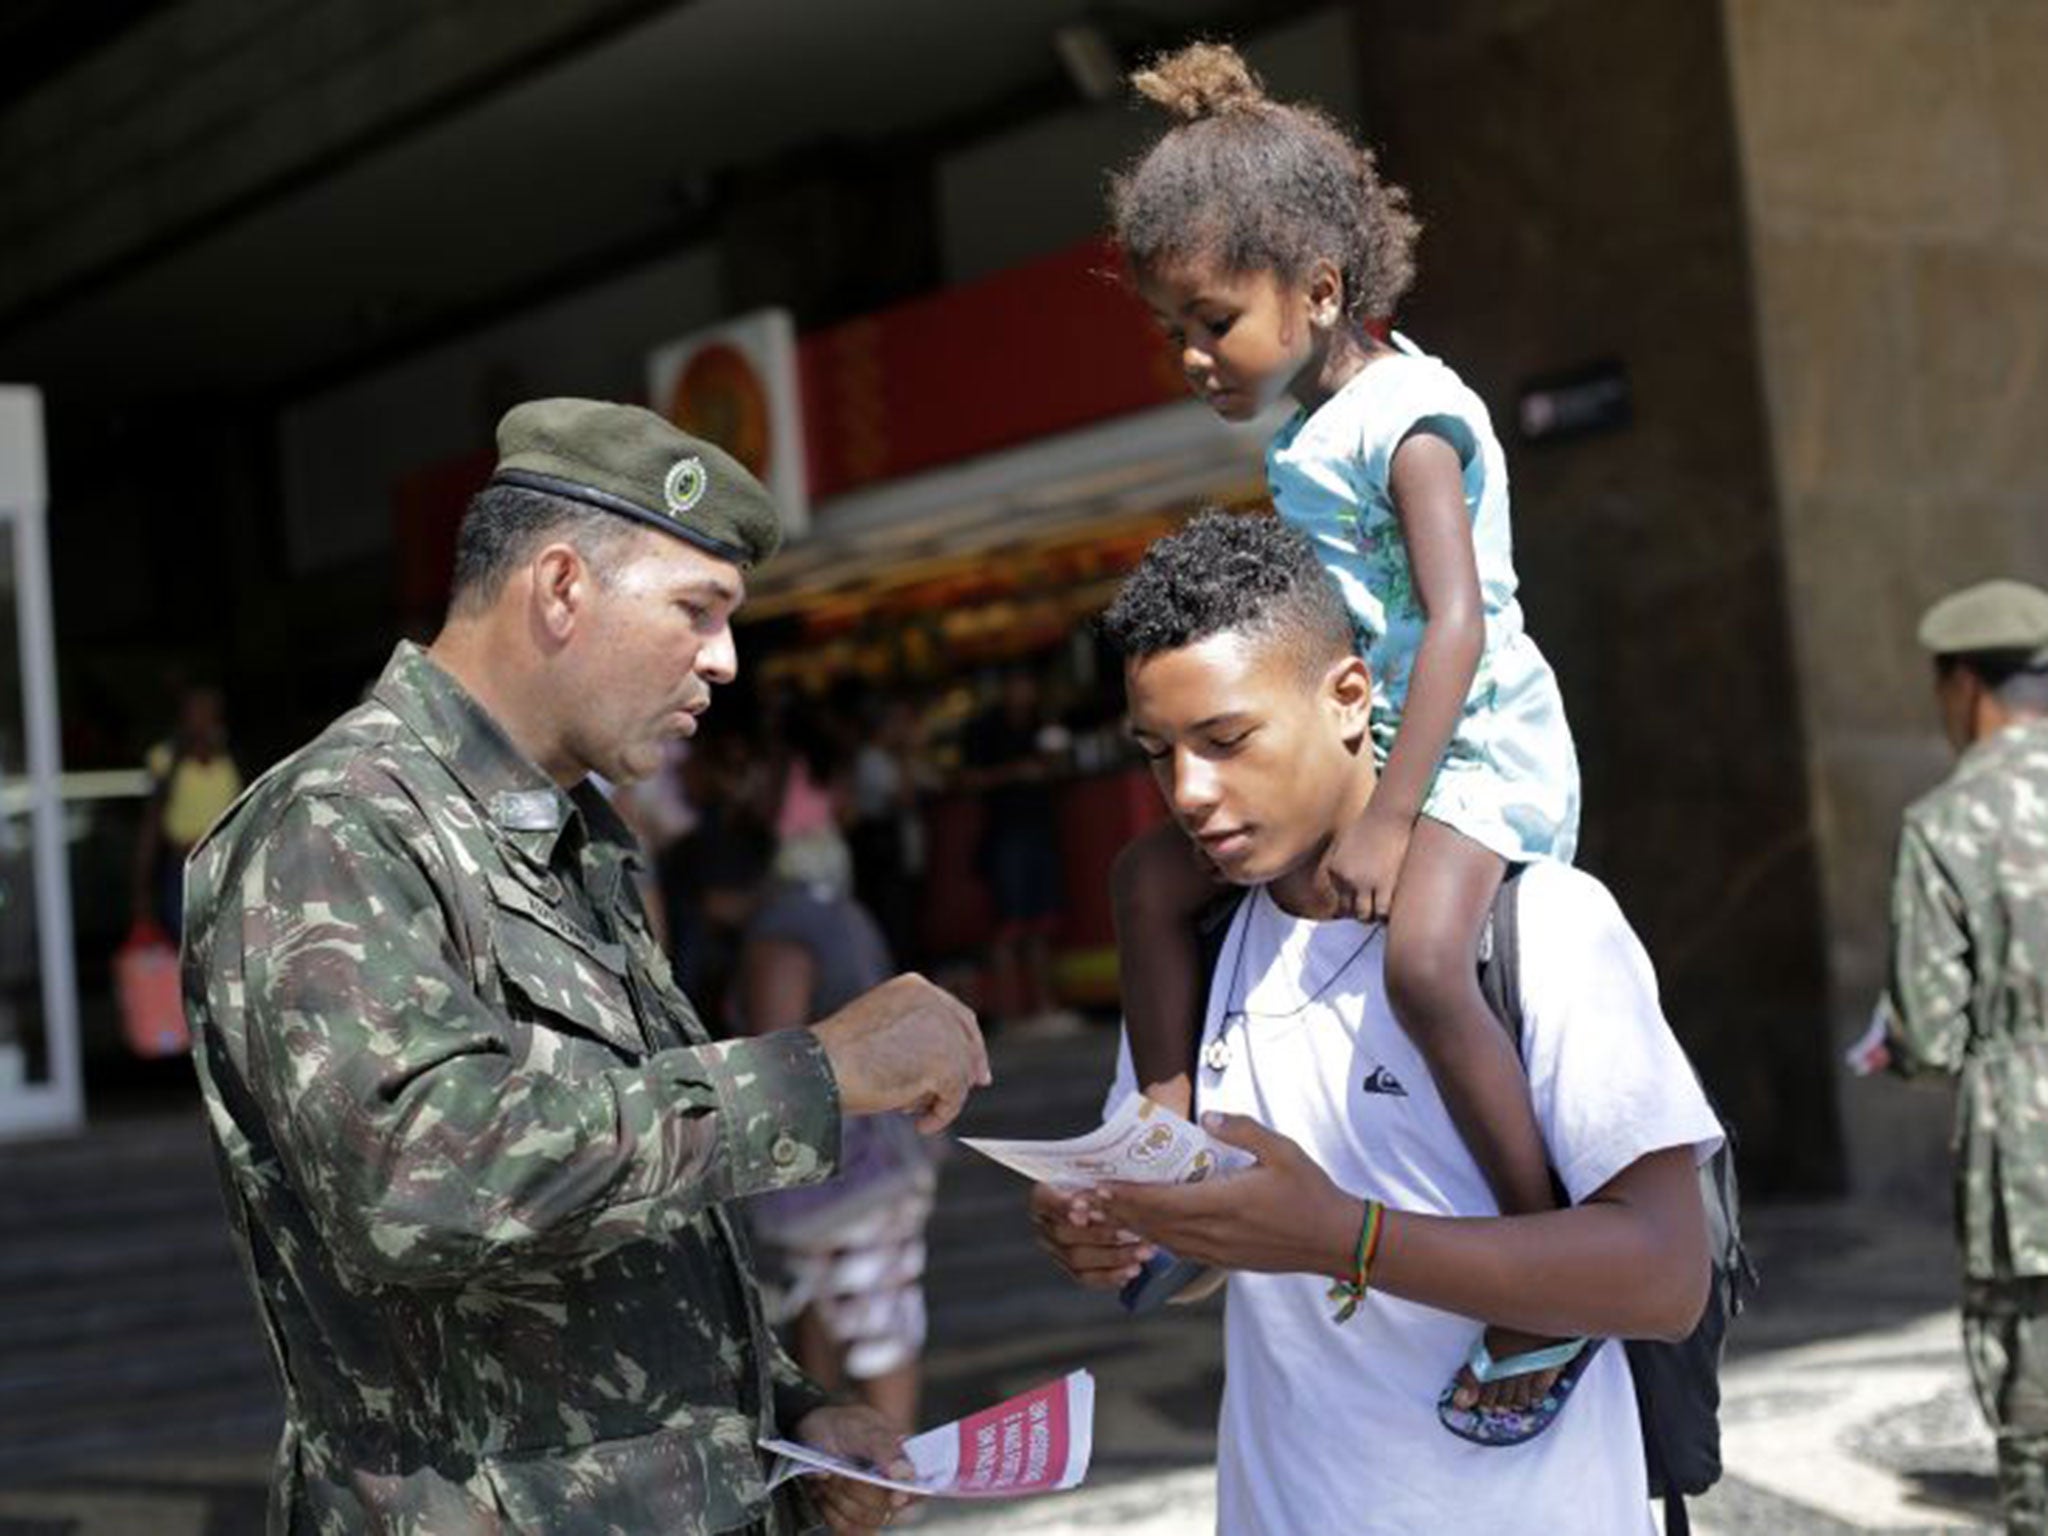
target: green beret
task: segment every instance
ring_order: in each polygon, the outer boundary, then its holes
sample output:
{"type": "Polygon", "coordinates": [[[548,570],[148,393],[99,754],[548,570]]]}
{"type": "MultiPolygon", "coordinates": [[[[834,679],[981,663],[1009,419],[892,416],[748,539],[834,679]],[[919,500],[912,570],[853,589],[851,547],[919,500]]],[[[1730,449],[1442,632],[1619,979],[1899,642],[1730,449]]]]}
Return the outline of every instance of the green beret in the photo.
{"type": "Polygon", "coordinates": [[[567,498],[657,527],[742,568],[760,564],[779,548],[782,527],[773,501],[758,480],[723,448],[684,432],[654,412],[632,405],[557,397],[520,403],[506,413],[497,427],[498,463],[491,481],[567,498]]]}
{"type": "Polygon", "coordinates": [[[2022,582],[2001,579],[1983,582],[1950,594],[1929,608],[1919,623],[1918,638],[1923,647],[1939,655],[1994,652],[2033,653],[2034,664],[2048,664],[2048,592],[2022,582]]]}

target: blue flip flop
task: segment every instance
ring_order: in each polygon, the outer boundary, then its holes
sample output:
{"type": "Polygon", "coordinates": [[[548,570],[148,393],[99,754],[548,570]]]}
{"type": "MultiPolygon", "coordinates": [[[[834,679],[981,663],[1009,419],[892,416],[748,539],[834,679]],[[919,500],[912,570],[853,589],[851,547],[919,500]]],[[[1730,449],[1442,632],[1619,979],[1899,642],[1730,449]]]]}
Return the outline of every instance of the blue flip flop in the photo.
{"type": "Polygon", "coordinates": [[[1535,1404],[1523,1409],[1461,1408],[1455,1405],[1456,1379],[1446,1388],[1436,1407],[1439,1420],[1450,1432],[1474,1444],[1489,1447],[1506,1447],[1526,1443],[1542,1433],[1556,1420],[1602,1340],[1573,1339],[1498,1361],[1492,1359],[1482,1336],[1474,1342],[1466,1367],[1482,1384],[1562,1367],[1559,1376],[1545,1396],[1535,1404]]]}

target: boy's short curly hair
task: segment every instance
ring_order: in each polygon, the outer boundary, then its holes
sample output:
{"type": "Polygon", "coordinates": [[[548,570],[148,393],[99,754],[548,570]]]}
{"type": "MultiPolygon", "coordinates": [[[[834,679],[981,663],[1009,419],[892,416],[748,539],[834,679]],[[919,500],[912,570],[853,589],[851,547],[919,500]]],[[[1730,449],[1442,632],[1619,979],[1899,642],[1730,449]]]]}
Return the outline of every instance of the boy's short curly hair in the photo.
{"type": "Polygon", "coordinates": [[[1097,623],[1103,638],[1126,660],[1139,660],[1233,631],[1282,640],[1294,651],[1306,674],[1317,675],[1332,661],[1355,650],[1354,622],[1332,578],[1319,562],[1308,536],[1273,517],[1207,510],[1150,546],[1097,623]]]}
{"type": "Polygon", "coordinates": [[[1303,281],[1316,260],[1330,260],[1342,274],[1345,312],[1359,322],[1388,317],[1414,280],[1414,247],[1420,228],[1402,187],[1380,180],[1374,154],[1314,106],[1272,101],[1237,51],[1225,45],[1197,42],[1132,75],[1133,87],[1182,120],[1110,182],[1112,232],[1137,274],[1188,259],[1214,260],[1233,275],[1269,271],[1291,284],[1303,281]]]}

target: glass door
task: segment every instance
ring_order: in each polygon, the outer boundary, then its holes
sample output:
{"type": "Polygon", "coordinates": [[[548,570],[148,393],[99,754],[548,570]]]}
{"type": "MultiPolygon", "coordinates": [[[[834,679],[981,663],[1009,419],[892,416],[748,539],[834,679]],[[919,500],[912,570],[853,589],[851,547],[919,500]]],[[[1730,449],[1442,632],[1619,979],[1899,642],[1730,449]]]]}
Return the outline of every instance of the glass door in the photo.
{"type": "Polygon", "coordinates": [[[0,1137],[44,1133],[76,1127],[83,1117],[68,881],[60,792],[55,671],[45,534],[46,495],[40,396],[32,389],[0,386],[0,1137]]]}

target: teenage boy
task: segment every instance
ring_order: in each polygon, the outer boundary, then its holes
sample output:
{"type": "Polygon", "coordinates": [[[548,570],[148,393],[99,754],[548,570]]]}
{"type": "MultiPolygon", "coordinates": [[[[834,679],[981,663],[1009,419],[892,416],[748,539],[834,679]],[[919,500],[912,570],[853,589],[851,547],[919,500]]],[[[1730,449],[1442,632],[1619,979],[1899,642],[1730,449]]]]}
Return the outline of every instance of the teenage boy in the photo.
{"type": "MultiPolygon", "coordinates": [[[[1535,864],[1518,878],[1524,1059],[1550,1157],[1572,1205],[1546,1214],[1504,1219],[1385,998],[1381,930],[1341,918],[1326,866],[1334,834],[1354,821],[1374,791],[1371,676],[1353,650],[1350,616],[1303,538],[1272,519],[1206,514],[1152,547],[1105,615],[1104,632],[1123,655],[1131,728],[1178,822],[1229,884],[1247,889],[1219,951],[1195,1074],[1197,1103],[1217,1135],[1256,1154],[1258,1166],[1226,1179],[1179,1187],[1115,1185],[1077,1197],[1038,1187],[1032,1206],[1044,1243],[1082,1284],[1121,1287],[1157,1245],[1230,1270],[1225,1389],[1219,1438],[1218,1529],[1255,1536],[1321,1531],[1408,1533],[1492,1518],[1523,1528],[1624,1533],[1653,1531],[1637,1411],[1621,1337],[1684,1338],[1704,1308],[1710,1267],[1696,1166],[1719,1146],[1721,1131],[1660,1011],[1650,962],[1610,896],[1593,878],[1558,864],[1535,864]],[[1463,1375],[1452,1399],[1438,1396],[1467,1353],[1475,1322],[1595,1342],[1562,1413],[1463,1375]]],[[[1111,1100],[1134,1086],[1126,1049],[1111,1100]]]]}

